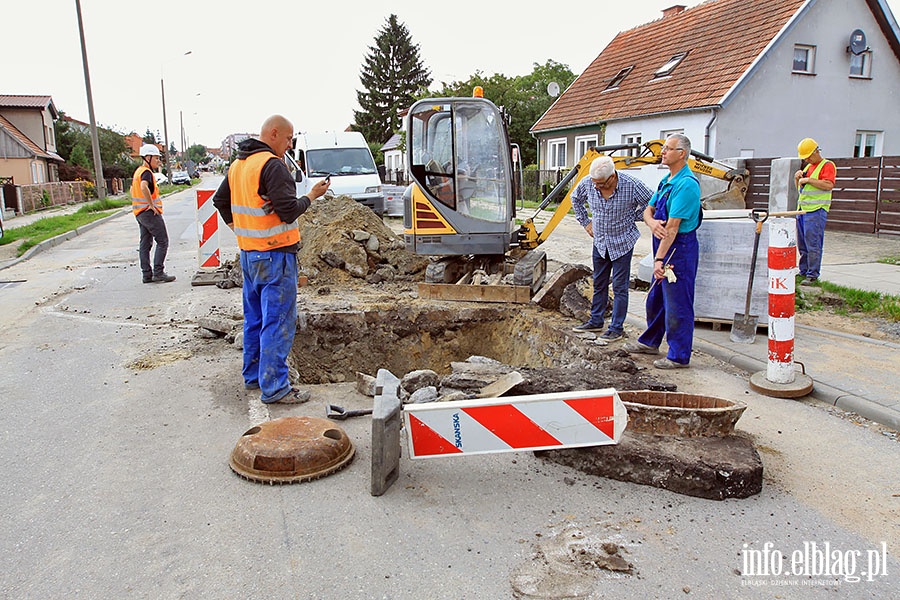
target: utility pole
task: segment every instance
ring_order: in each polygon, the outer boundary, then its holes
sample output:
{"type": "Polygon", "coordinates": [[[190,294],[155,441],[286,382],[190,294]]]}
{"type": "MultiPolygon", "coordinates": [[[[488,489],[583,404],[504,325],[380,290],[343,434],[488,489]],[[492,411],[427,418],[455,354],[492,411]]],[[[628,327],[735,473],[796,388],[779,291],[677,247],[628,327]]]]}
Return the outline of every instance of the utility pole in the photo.
{"type": "Polygon", "coordinates": [[[78,22],[82,54],[84,75],[91,132],[93,157],[95,176],[95,188],[99,199],[106,199],[106,184],[103,174],[98,135],[94,111],[87,54],[84,35],[83,24],[80,0],[75,0],[78,22]]]}
{"type": "Polygon", "coordinates": [[[169,144],[167,131],[166,110],[164,84],[164,80],[161,76],[161,84],[162,106],[164,126],[165,159],[166,171],[166,175],[169,179],[169,183],[171,183],[171,169],[169,151],[169,144]]]}

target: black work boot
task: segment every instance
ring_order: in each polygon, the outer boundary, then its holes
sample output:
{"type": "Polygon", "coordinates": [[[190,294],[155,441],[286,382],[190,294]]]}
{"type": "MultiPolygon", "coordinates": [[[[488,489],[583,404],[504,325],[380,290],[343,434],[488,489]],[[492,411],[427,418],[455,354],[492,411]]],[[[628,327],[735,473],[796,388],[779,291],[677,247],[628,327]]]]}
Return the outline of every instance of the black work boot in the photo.
{"type": "Polygon", "coordinates": [[[167,274],[164,272],[160,274],[154,274],[152,278],[152,282],[156,283],[161,282],[171,282],[176,280],[175,276],[167,274]]]}

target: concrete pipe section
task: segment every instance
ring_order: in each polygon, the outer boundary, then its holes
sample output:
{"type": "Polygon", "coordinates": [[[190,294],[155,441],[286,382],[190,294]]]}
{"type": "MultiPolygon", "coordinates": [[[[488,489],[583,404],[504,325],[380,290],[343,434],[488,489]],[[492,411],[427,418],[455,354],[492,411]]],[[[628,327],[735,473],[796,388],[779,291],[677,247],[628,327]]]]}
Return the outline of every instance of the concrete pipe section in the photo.
{"type": "Polygon", "coordinates": [[[326,419],[302,416],[281,418],[263,423],[250,429],[241,436],[230,456],[230,466],[238,475],[252,481],[267,483],[296,483],[321,478],[339,470],[351,462],[355,452],[353,445],[344,431],[326,419]]]}

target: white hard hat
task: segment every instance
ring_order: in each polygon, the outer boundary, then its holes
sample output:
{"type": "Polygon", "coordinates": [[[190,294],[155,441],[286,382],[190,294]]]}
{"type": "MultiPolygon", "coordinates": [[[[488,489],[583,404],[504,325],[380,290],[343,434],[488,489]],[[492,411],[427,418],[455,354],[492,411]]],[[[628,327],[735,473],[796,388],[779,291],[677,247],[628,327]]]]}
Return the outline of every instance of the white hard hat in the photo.
{"type": "Polygon", "coordinates": [[[159,149],[156,145],[150,144],[143,144],[140,149],[140,156],[144,157],[149,156],[160,156],[161,154],[159,149]]]}

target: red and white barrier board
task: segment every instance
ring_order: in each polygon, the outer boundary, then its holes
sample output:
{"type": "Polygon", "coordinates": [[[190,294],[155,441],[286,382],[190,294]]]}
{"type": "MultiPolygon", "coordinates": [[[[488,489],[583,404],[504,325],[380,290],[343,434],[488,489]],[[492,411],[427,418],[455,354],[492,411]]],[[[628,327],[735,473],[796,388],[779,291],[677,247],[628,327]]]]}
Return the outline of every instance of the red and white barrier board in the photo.
{"type": "Polygon", "coordinates": [[[605,389],[512,397],[404,405],[403,414],[410,458],[421,458],[606,445],[618,443],[627,424],[627,410],[614,389],[605,389]]]}
{"type": "Polygon", "coordinates": [[[198,254],[199,268],[217,268],[221,266],[218,233],[218,212],[213,205],[212,198],[215,190],[197,190],[197,216],[199,243],[198,254]]]}

